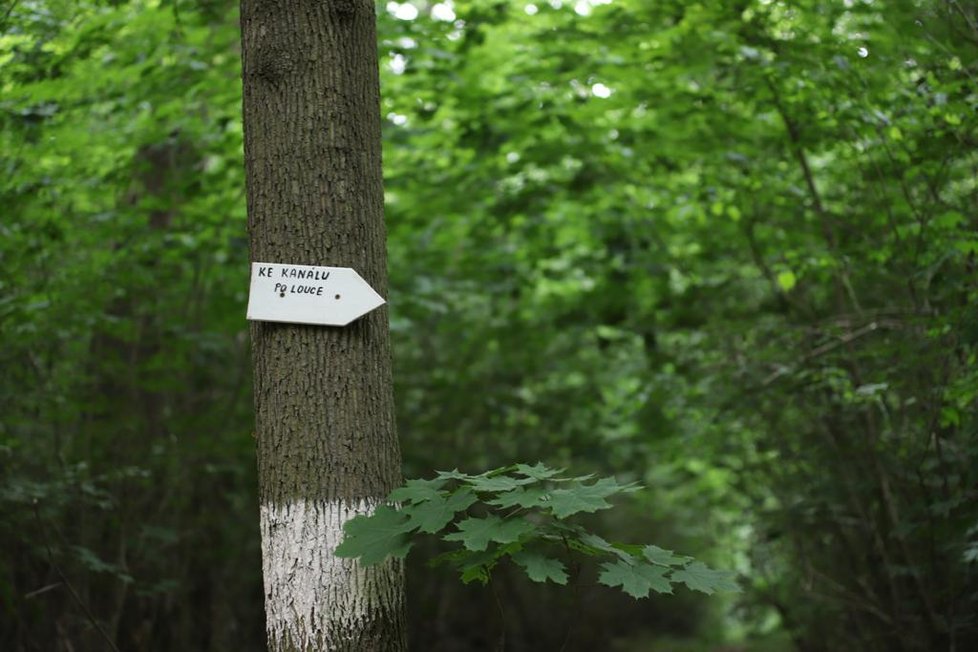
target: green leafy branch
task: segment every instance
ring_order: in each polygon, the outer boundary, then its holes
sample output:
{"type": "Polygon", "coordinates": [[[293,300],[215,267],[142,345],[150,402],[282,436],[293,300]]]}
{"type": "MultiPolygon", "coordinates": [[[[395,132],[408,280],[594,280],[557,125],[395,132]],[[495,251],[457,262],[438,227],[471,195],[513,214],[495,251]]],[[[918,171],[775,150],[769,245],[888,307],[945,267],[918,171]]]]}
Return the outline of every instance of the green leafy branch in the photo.
{"type": "Polygon", "coordinates": [[[610,542],[566,519],[580,513],[592,513],[612,507],[607,498],[638,491],[637,484],[619,484],[613,477],[594,480],[593,476],[561,477],[562,470],[537,465],[518,464],[496,469],[475,476],[456,471],[440,472],[432,479],[412,479],[389,495],[390,505],[380,505],[371,516],[358,516],[345,524],[345,537],[334,553],[340,557],[359,558],[364,565],[378,564],[390,556],[405,558],[419,534],[434,535],[459,546],[432,561],[453,566],[460,574],[462,581],[487,583],[495,566],[506,557],[525,571],[530,580],[566,585],[570,579],[562,557],[576,554],[601,560],[600,584],[620,588],[633,598],[645,598],[651,593],[672,593],[673,584],[685,584],[689,589],[711,594],[717,591],[740,591],[731,572],[714,570],[700,562],[653,545],[633,545],[610,542]]]}

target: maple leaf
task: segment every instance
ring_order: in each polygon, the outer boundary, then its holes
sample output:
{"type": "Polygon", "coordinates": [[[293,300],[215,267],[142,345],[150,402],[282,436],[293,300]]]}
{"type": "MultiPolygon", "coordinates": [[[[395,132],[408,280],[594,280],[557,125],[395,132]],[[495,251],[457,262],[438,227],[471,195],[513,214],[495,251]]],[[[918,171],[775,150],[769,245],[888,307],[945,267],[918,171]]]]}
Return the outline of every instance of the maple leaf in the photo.
{"type": "Polygon", "coordinates": [[[591,513],[612,507],[604,498],[618,493],[631,492],[635,491],[639,488],[634,484],[622,485],[612,478],[604,478],[590,485],[575,482],[567,488],[558,489],[551,492],[548,505],[555,517],[562,519],[579,512],[587,512],[591,513]]]}
{"type": "Polygon", "coordinates": [[[337,557],[359,557],[363,566],[370,566],[381,562],[389,556],[401,558],[406,556],[412,545],[406,534],[410,529],[406,515],[386,505],[380,505],[370,516],[360,515],[350,520],[344,526],[344,539],[334,552],[337,557]]]}
{"type": "Polygon", "coordinates": [[[551,581],[560,585],[567,585],[568,577],[563,563],[557,559],[549,558],[537,553],[526,551],[522,551],[512,555],[513,561],[523,568],[530,580],[537,582],[551,581]]]}
{"type": "Polygon", "coordinates": [[[532,466],[520,463],[515,466],[515,472],[520,475],[526,476],[535,480],[544,480],[552,477],[562,472],[564,469],[552,469],[539,462],[532,466]]]}
{"type": "Polygon", "coordinates": [[[504,475],[489,477],[476,477],[469,480],[469,484],[477,491],[482,492],[495,492],[510,491],[522,485],[536,482],[531,478],[516,478],[504,475]]]}
{"type": "Polygon", "coordinates": [[[411,479],[406,482],[405,485],[394,490],[388,497],[389,501],[401,503],[410,503],[415,504],[439,498],[443,493],[439,491],[448,480],[445,478],[436,478],[431,480],[419,479],[411,479]]]}
{"type": "Polygon", "coordinates": [[[740,588],[734,579],[735,573],[728,571],[720,571],[709,568],[701,562],[694,562],[684,569],[673,572],[670,579],[675,582],[682,582],[690,589],[708,594],[712,594],[717,591],[741,592],[740,588]]]}
{"type": "Polygon", "coordinates": [[[579,535],[579,541],[582,546],[581,551],[591,555],[602,552],[612,554],[625,561],[631,561],[631,555],[626,551],[609,542],[596,534],[584,531],[579,535]]]}
{"type": "Polygon", "coordinates": [[[620,586],[624,592],[637,599],[648,597],[650,590],[659,593],[672,593],[670,581],[664,576],[668,569],[641,562],[637,563],[630,563],[620,560],[619,561],[602,563],[602,571],[599,577],[599,582],[610,587],[620,586]]]}
{"type": "Polygon", "coordinates": [[[504,520],[494,515],[490,515],[485,518],[467,518],[456,525],[458,531],[446,535],[443,539],[447,541],[461,541],[466,549],[474,551],[485,551],[489,542],[509,543],[517,541],[519,537],[535,529],[534,525],[524,520],[518,519],[504,520]]]}
{"type": "Polygon", "coordinates": [[[416,529],[426,533],[435,533],[442,529],[454,518],[456,513],[463,511],[477,501],[477,496],[467,489],[463,488],[446,497],[440,494],[421,503],[406,507],[402,511],[408,516],[410,529],[416,529]]]}
{"type": "Polygon", "coordinates": [[[517,506],[528,508],[539,507],[543,504],[543,500],[548,496],[550,492],[544,488],[536,487],[527,488],[523,487],[518,487],[510,491],[501,493],[493,500],[486,501],[487,504],[500,507],[505,509],[517,506]]]}
{"type": "Polygon", "coordinates": [[[453,469],[452,471],[441,471],[437,472],[437,479],[467,481],[474,477],[461,472],[457,469],[453,469]]]}
{"type": "Polygon", "coordinates": [[[685,564],[691,561],[690,557],[678,555],[669,550],[666,550],[654,545],[647,545],[642,550],[642,555],[651,563],[664,566],[676,566],[685,564]]]}
{"type": "Polygon", "coordinates": [[[455,562],[461,573],[461,580],[466,584],[476,580],[485,585],[490,580],[491,572],[500,558],[506,555],[511,555],[521,548],[520,544],[513,543],[508,545],[497,546],[492,549],[475,553],[463,551],[456,557],[455,562]]]}

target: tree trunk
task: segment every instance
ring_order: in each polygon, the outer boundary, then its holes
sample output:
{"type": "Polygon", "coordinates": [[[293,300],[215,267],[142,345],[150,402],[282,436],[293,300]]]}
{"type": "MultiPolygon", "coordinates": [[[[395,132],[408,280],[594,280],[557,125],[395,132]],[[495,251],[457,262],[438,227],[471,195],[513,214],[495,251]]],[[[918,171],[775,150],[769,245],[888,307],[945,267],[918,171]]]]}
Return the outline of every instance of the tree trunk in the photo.
{"type": "MultiPolygon", "coordinates": [[[[270,651],[343,650],[406,650],[403,608],[403,567],[394,561],[370,568],[333,556],[345,522],[357,514],[370,512],[400,481],[400,457],[395,428],[387,311],[382,307],[344,328],[252,322],[254,389],[267,632],[270,651]]],[[[354,267],[381,295],[386,296],[386,261],[381,162],[379,83],[374,7],[371,0],[241,0],[246,175],[252,261],[354,267]]]]}

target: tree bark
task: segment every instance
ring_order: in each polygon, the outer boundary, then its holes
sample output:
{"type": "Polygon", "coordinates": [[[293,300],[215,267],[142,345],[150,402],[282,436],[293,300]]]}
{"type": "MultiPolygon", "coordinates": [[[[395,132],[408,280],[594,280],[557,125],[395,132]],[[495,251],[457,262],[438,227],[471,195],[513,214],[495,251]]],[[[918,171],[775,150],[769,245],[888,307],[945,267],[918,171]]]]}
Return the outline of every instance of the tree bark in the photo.
{"type": "MultiPolygon", "coordinates": [[[[392,561],[369,569],[334,555],[345,522],[357,514],[369,513],[400,481],[400,456],[395,429],[387,310],[382,307],[344,328],[253,322],[251,328],[266,618],[269,647],[273,652],[308,650],[404,650],[403,567],[392,561]]],[[[353,267],[384,297],[387,289],[380,132],[379,79],[374,8],[372,0],[241,0],[246,178],[252,261],[353,267]]]]}

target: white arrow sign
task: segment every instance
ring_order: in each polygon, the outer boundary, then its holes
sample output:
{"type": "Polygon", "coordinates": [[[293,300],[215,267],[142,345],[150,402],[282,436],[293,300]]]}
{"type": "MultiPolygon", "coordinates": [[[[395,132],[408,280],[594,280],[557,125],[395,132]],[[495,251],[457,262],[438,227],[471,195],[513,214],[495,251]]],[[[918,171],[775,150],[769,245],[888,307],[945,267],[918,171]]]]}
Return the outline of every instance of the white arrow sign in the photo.
{"type": "Polygon", "coordinates": [[[386,302],[353,268],[339,267],[329,267],[252,262],[250,293],[247,314],[249,320],[344,326],[386,302]]]}

